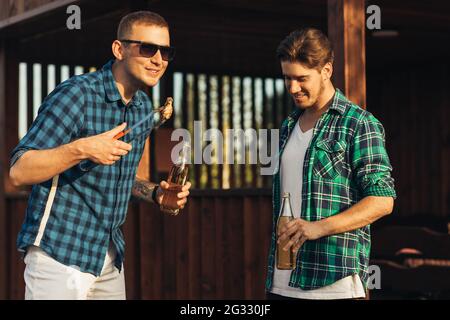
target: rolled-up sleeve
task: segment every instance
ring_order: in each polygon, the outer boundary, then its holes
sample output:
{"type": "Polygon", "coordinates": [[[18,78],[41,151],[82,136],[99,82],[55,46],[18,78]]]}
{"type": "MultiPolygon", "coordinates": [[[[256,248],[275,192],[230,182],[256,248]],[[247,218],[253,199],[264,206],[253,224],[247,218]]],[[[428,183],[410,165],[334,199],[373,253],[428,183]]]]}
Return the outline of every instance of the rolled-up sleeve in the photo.
{"type": "Polygon", "coordinates": [[[370,196],[383,196],[396,198],[396,194],[394,186],[394,180],[391,175],[392,168],[385,146],[385,135],[383,126],[374,116],[369,113],[364,119],[360,121],[355,132],[351,149],[351,160],[353,176],[358,187],[363,197],[370,196]]]}
{"type": "Polygon", "coordinates": [[[62,145],[68,143],[78,136],[83,124],[83,95],[81,89],[70,81],[66,81],[58,86],[51,94],[47,96],[38,110],[38,114],[25,136],[20,141],[10,154],[10,167],[12,167],[24,153],[30,150],[42,150],[54,148],[62,145]]]}

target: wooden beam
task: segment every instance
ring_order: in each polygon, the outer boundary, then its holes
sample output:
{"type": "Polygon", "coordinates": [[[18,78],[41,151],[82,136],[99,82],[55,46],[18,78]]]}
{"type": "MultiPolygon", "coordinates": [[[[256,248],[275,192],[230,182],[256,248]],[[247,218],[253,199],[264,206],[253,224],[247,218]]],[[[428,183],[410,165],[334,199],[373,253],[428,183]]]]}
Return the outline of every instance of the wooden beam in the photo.
{"type": "Polygon", "coordinates": [[[25,11],[16,15],[12,16],[0,21],[0,29],[14,25],[31,19],[36,18],[51,11],[77,3],[80,0],[55,0],[45,4],[37,7],[28,11],[25,11]]]}
{"type": "Polygon", "coordinates": [[[366,106],[366,74],[365,70],[366,66],[365,55],[365,0],[328,0],[328,36],[334,47],[334,53],[335,53],[333,82],[336,87],[342,90],[349,99],[363,108],[366,106]]]}
{"type": "MultiPolygon", "coordinates": [[[[19,113],[19,62],[17,54],[17,41],[6,40],[7,45],[6,58],[6,79],[8,79],[5,85],[6,91],[4,116],[5,114],[5,125],[4,123],[5,132],[2,136],[4,143],[3,147],[5,154],[2,156],[5,164],[3,181],[6,194],[8,194],[22,190],[26,190],[28,187],[17,188],[12,185],[9,178],[9,153],[15,148],[18,143],[19,139],[18,133],[19,113]]],[[[32,65],[27,66],[32,68],[32,65]]]]}
{"type": "Polygon", "coordinates": [[[4,179],[6,168],[9,167],[5,161],[6,157],[5,143],[6,129],[5,131],[6,118],[5,120],[6,112],[6,68],[7,65],[6,60],[6,46],[5,41],[0,41],[0,254],[2,258],[0,260],[0,300],[7,299],[8,286],[7,278],[8,272],[8,262],[9,256],[7,253],[7,237],[6,200],[4,186],[4,179]]]}

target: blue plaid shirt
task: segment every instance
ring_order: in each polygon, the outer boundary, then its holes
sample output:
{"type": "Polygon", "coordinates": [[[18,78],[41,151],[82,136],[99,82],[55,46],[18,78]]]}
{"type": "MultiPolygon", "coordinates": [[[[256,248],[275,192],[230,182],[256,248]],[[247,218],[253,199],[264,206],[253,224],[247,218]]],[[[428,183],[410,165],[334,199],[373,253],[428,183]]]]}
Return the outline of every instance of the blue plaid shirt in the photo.
{"type": "MultiPolygon", "coordinates": [[[[113,165],[93,165],[86,171],[78,164],[50,180],[34,185],[29,200],[25,219],[17,240],[18,250],[25,251],[29,245],[36,245],[60,263],[79,267],[80,271],[100,275],[106,254],[111,240],[117,251],[115,265],[120,271],[123,262],[125,242],[120,227],[124,223],[138,164],[142,155],[147,134],[143,132],[154,124],[150,121],[126,135],[121,140],[132,143],[133,149],[113,165]]],[[[130,127],[152,111],[151,101],[144,92],[138,90],[128,105],[124,104],[115,83],[111,68],[114,61],[110,61],[100,70],[95,72],[73,77],[62,83],[43,101],[36,118],[25,136],[11,154],[11,167],[27,150],[40,150],[54,148],[80,138],[100,134],[113,128],[124,122],[130,127]]]]}

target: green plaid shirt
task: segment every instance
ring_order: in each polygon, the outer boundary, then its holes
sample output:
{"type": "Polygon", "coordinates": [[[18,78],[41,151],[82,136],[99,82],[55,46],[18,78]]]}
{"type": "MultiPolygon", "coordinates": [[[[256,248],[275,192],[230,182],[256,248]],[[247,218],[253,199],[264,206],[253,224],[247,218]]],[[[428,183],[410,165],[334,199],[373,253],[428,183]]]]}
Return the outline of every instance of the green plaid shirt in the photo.
{"type": "MultiPolygon", "coordinates": [[[[351,102],[337,89],[328,111],[321,116],[313,131],[313,137],[305,155],[303,171],[301,218],[308,221],[317,221],[341,213],[367,196],[386,196],[395,198],[394,181],[390,174],[392,169],[385,147],[385,138],[383,126],[374,116],[351,102]]],[[[351,274],[359,274],[364,286],[367,287],[370,246],[370,225],[362,228],[340,234],[324,237],[314,241],[306,241],[299,251],[297,257],[297,267],[291,274],[289,286],[309,290],[327,286],[351,274]]],[[[273,179],[273,227],[266,285],[266,290],[270,291],[272,287],[276,246],[276,225],[280,209],[280,173],[277,169],[273,179]]],[[[297,108],[283,123],[281,128],[279,159],[294,127],[302,111],[297,108]]]]}

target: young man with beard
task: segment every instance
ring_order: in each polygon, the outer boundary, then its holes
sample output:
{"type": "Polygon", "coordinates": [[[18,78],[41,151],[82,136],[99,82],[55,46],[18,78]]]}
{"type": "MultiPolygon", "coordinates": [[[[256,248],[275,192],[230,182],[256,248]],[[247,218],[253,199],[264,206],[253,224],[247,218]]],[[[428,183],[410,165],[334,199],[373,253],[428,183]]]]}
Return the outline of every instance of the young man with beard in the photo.
{"type": "MultiPolygon", "coordinates": [[[[26,217],[17,241],[18,250],[25,252],[25,299],[125,299],[125,285],[123,268],[124,250],[124,239],[120,228],[125,220],[129,200],[132,193],[142,199],[161,203],[169,184],[163,180],[159,186],[136,178],[136,171],[143,152],[146,138],[154,123],[152,118],[118,140],[113,137],[151,113],[153,109],[150,99],[145,91],[157,84],[174,56],[174,50],[170,45],[169,29],[166,21],[160,15],[146,11],[130,13],[121,20],[112,49],[115,60],[110,60],[100,71],[73,77],[59,85],[44,101],[35,120],[26,135],[12,152],[10,175],[12,181],[16,186],[33,185],[26,213],[26,217]]],[[[190,183],[187,183],[172,205],[183,209],[189,193],[190,183]]],[[[164,111],[163,117],[171,117],[170,109],[164,111]]]]}
{"type": "Polygon", "coordinates": [[[293,32],[279,44],[277,52],[286,86],[296,105],[296,109],[282,124],[280,136],[280,169],[274,174],[273,189],[273,230],[266,285],[268,299],[350,299],[366,297],[370,247],[370,224],[392,212],[395,196],[394,183],[391,173],[392,169],[385,147],[385,138],[383,126],[374,116],[348,100],[339,89],[335,88],[330,80],[333,72],[333,50],[327,37],[318,30],[310,28],[293,32]],[[296,255],[296,267],[293,271],[276,269],[275,256],[277,243],[290,238],[283,250],[293,250],[296,255]],[[284,226],[277,235],[276,225],[280,209],[281,195],[285,192],[290,192],[292,208],[295,219],[284,226]]]}

